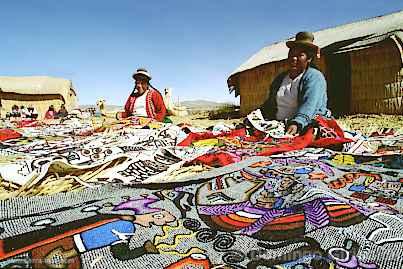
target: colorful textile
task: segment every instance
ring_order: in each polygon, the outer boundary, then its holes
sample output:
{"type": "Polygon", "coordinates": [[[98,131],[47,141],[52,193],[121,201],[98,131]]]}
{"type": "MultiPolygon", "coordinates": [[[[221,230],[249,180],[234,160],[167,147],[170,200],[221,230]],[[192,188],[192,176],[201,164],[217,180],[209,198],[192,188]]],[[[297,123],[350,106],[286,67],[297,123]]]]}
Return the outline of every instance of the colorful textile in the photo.
{"type": "Polygon", "coordinates": [[[174,149],[181,132],[180,128],[172,125],[164,128],[154,130],[150,129],[138,129],[131,126],[116,126],[117,129],[108,133],[97,133],[88,125],[83,124],[79,129],[72,126],[54,125],[38,128],[28,128],[24,130],[24,137],[5,141],[1,143],[0,156],[6,157],[10,161],[3,163],[0,167],[0,174],[3,179],[21,185],[33,178],[39,180],[49,172],[68,173],[75,170],[93,168],[123,157],[129,159],[121,166],[122,170],[115,175],[122,175],[115,178],[107,178],[106,181],[115,182],[123,182],[128,184],[141,182],[139,178],[143,180],[153,176],[161,175],[173,165],[177,166],[204,153],[209,149],[191,150],[186,152],[174,149]],[[176,156],[171,152],[182,154],[180,158],[176,156]],[[18,159],[13,160],[12,156],[18,156],[18,159]],[[144,168],[131,170],[138,166],[144,168]]]}
{"type": "Polygon", "coordinates": [[[188,134],[186,138],[181,141],[178,145],[179,146],[190,146],[193,142],[201,140],[208,139],[225,136],[226,137],[230,137],[245,136],[246,134],[246,130],[244,129],[239,129],[237,130],[233,130],[229,132],[223,132],[216,134],[212,133],[214,132],[194,133],[192,132],[188,134]]]}
{"type": "MultiPolygon", "coordinates": [[[[271,137],[268,133],[256,131],[250,136],[245,128],[219,132],[212,132],[190,127],[180,127],[136,117],[130,118],[107,126],[99,123],[97,118],[85,120],[75,119],[67,119],[61,124],[43,124],[39,126],[20,128],[21,137],[0,142],[0,175],[3,181],[29,188],[32,181],[39,182],[54,174],[60,177],[68,176],[84,186],[80,177],[81,171],[98,170],[96,184],[117,183],[127,185],[164,182],[182,182],[184,174],[179,176],[180,171],[192,171],[191,166],[197,166],[193,173],[200,175],[213,169],[244,161],[256,156],[268,156],[284,154],[310,147],[331,147],[349,141],[334,120],[318,118],[316,126],[312,126],[305,134],[296,137],[284,138],[271,137]],[[111,162],[115,165],[103,171],[111,162]]],[[[399,167],[399,159],[377,160],[386,167],[399,167]]],[[[369,139],[391,139],[387,137],[374,137],[369,139]]]]}
{"type": "Polygon", "coordinates": [[[198,178],[189,178],[187,182],[173,186],[161,186],[152,190],[144,188],[131,188],[119,185],[107,185],[92,189],[44,197],[20,198],[0,202],[0,268],[6,268],[84,268],[244,268],[366,268],[403,268],[403,257],[398,250],[403,249],[403,170],[383,167],[373,163],[372,157],[362,157],[358,161],[353,156],[322,149],[310,148],[269,157],[256,157],[212,171],[208,177],[198,178]]]}
{"type": "Polygon", "coordinates": [[[315,147],[327,147],[341,144],[350,142],[353,140],[346,138],[343,131],[334,119],[329,119],[319,116],[315,117],[313,126],[317,128],[316,138],[310,144],[310,146],[315,147]]]}
{"type": "MultiPolygon", "coordinates": [[[[279,134],[279,138],[268,136],[266,132],[257,131],[251,136],[246,136],[246,130],[243,128],[227,134],[221,134],[221,145],[213,148],[206,154],[195,159],[193,163],[200,163],[215,167],[227,165],[230,163],[238,162],[252,156],[267,156],[302,149],[308,147],[332,147],[336,145],[340,145],[347,142],[351,142],[351,140],[344,137],[344,133],[335,120],[317,117],[315,126],[310,128],[302,135],[294,137],[283,138],[279,134]],[[228,137],[228,139],[223,138],[228,137]]],[[[206,139],[212,137],[220,137],[220,135],[213,135],[210,133],[196,134],[190,133],[186,139],[182,141],[179,145],[188,145],[193,141],[200,139],[206,139]]],[[[256,125],[258,120],[251,119],[256,125]]]]}

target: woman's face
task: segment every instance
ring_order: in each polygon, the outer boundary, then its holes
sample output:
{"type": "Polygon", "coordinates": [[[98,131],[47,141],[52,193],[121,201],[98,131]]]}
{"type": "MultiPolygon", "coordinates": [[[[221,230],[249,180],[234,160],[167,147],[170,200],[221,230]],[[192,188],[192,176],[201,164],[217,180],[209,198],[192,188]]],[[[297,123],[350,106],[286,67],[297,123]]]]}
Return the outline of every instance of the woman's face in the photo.
{"type": "Polygon", "coordinates": [[[135,87],[139,94],[143,94],[148,88],[148,81],[144,80],[136,80],[135,83],[135,87]]]}
{"type": "Polygon", "coordinates": [[[288,61],[289,65],[290,75],[295,76],[297,76],[303,72],[307,69],[312,59],[308,58],[308,56],[304,48],[298,47],[292,47],[294,48],[290,48],[288,55],[288,61]]]}

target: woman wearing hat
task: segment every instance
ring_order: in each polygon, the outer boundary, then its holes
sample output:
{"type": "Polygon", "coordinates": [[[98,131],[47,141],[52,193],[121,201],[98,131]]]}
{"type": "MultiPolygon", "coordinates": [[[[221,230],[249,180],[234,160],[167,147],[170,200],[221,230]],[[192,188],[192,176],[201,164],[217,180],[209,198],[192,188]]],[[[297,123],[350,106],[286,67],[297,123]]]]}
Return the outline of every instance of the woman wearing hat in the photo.
{"type": "Polygon", "coordinates": [[[312,33],[306,32],[299,32],[296,36],[295,41],[289,41],[285,43],[289,49],[288,56],[289,69],[276,77],[272,83],[270,89],[269,97],[260,109],[266,119],[285,120],[287,125],[287,133],[293,135],[300,133],[310,124],[317,115],[330,116],[330,112],[327,108],[327,88],[326,81],[322,73],[311,66],[313,61],[318,54],[319,48],[313,44],[314,37],[312,33]]]}
{"type": "Polygon", "coordinates": [[[125,117],[133,116],[137,116],[146,117],[154,119],[158,121],[163,121],[166,115],[166,108],[161,95],[158,90],[152,87],[149,82],[151,80],[151,76],[147,70],[143,68],[139,68],[132,76],[135,81],[135,87],[133,91],[126,101],[125,107],[125,111],[122,116],[125,117]]]}

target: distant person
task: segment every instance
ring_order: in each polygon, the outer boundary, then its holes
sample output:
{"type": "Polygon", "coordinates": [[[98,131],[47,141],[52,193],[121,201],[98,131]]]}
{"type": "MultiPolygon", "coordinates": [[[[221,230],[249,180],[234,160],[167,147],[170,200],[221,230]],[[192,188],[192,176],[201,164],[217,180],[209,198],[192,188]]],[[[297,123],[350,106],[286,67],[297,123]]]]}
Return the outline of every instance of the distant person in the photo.
{"type": "Polygon", "coordinates": [[[24,106],[21,106],[20,110],[21,116],[21,117],[25,119],[28,118],[29,118],[30,113],[29,113],[28,109],[24,106]]]}
{"type": "Polygon", "coordinates": [[[161,122],[163,121],[166,115],[166,108],[162,97],[159,91],[151,86],[149,82],[151,80],[151,76],[147,70],[143,68],[139,68],[132,76],[135,81],[135,87],[131,94],[127,100],[125,106],[125,112],[121,116],[125,118],[131,116],[135,116],[146,117],[154,119],[161,122]]]}
{"type": "Polygon", "coordinates": [[[57,113],[57,117],[59,118],[63,118],[67,116],[68,115],[68,111],[66,109],[64,104],[62,104],[61,107],[57,113]]]}
{"type": "Polygon", "coordinates": [[[289,49],[288,56],[288,64],[289,68],[287,71],[280,74],[273,80],[270,89],[269,97],[261,107],[262,114],[266,119],[285,120],[287,127],[287,133],[293,135],[303,132],[307,126],[311,124],[316,116],[330,116],[330,112],[327,108],[327,85],[324,75],[317,69],[313,67],[313,62],[319,52],[319,48],[313,43],[314,37],[312,33],[308,32],[298,32],[295,41],[289,41],[285,43],[289,49]]]}
{"type": "Polygon", "coordinates": [[[14,105],[12,106],[11,117],[17,118],[21,117],[21,115],[18,105],[14,105]]]}
{"type": "Polygon", "coordinates": [[[56,115],[55,110],[53,105],[50,105],[46,113],[45,114],[45,119],[54,119],[56,115]]]}
{"type": "Polygon", "coordinates": [[[38,113],[36,109],[31,104],[28,108],[29,116],[32,119],[37,119],[38,117],[38,113]]]}

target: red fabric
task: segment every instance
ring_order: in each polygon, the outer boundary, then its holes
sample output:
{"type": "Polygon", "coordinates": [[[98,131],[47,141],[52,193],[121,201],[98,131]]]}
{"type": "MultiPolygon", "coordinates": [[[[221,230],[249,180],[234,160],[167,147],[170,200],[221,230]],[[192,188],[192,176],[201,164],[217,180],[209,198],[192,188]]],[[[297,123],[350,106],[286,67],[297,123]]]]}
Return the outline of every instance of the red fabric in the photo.
{"type": "Polygon", "coordinates": [[[38,122],[35,120],[22,120],[18,122],[18,128],[29,127],[34,127],[38,126],[38,122]]]}
{"type": "MultiPolygon", "coordinates": [[[[166,115],[166,108],[162,97],[160,93],[156,90],[150,88],[147,93],[146,100],[146,109],[147,115],[148,117],[156,120],[162,122],[166,115]]],[[[125,106],[125,112],[122,116],[125,118],[130,116],[133,112],[135,107],[135,102],[137,97],[134,95],[130,95],[127,100],[125,106]]]]}
{"type": "MultiPolygon", "coordinates": [[[[269,156],[271,155],[294,150],[302,149],[308,146],[312,142],[313,136],[313,130],[311,127],[304,135],[300,136],[290,139],[285,139],[279,144],[275,145],[260,152],[255,154],[257,156],[269,156]]],[[[197,158],[192,161],[194,163],[199,163],[207,165],[214,167],[220,167],[235,163],[243,159],[242,158],[228,152],[224,152],[220,151],[220,152],[207,153],[197,158]]]]}
{"type": "Polygon", "coordinates": [[[334,119],[327,119],[320,116],[317,116],[315,119],[315,120],[320,126],[332,128],[336,133],[339,137],[343,137],[344,139],[344,133],[340,126],[337,123],[334,119]]]}
{"type": "Polygon", "coordinates": [[[5,140],[20,138],[22,135],[20,133],[15,131],[11,129],[0,129],[0,141],[7,141],[5,140]]]}
{"type": "Polygon", "coordinates": [[[267,156],[271,155],[290,151],[303,149],[311,144],[313,140],[313,128],[309,128],[306,132],[305,134],[290,139],[286,139],[281,142],[281,143],[277,145],[273,145],[273,147],[267,148],[263,151],[256,155],[261,156],[267,156]]]}
{"type": "Polygon", "coordinates": [[[201,156],[200,156],[192,161],[192,162],[197,163],[206,164],[213,167],[220,167],[224,166],[237,162],[239,158],[235,158],[232,154],[224,152],[219,152],[215,153],[208,153],[201,156]]]}
{"type": "Polygon", "coordinates": [[[285,152],[302,149],[308,147],[328,147],[352,141],[344,137],[344,133],[335,120],[318,117],[316,120],[318,127],[311,127],[302,135],[296,137],[280,139],[278,140],[269,138],[265,138],[265,134],[261,132],[254,132],[252,136],[246,137],[246,129],[235,130],[231,132],[214,135],[210,132],[204,133],[190,133],[187,138],[180,143],[179,146],[189,146],[193,142],[198,140],[212,138],[220,136],[234,136],[243,137],[243,141],[256,142],[264,142],[268,147],[263,147],[262,151],[258,152],[253,149],[244,151],[246,155],[242,155],[242,150],[235,154],[221,150],[205,154],[192,161],[196,163],[200,163],[215,167],[219,166],[223,166],[240,161],[246,157],[250,157],[254,155],[259,156],[268,156],[285,152]],[[318,134],[315,138],[314,130],[318,130],[318,134]],[[278,144],[268,145],[274,140],[278,144]]]}
{"type": "Polygon", "coordinates": [[[193,142],[206,139],[214,138],[222,136],[233,137],[240,136],[242,137],[246,135],[246,131],[244,128],[240,129],[239,129],[228,132],[222,132],[218,134],[213,134],[212,132],[198,133],[191,133],[182,141],[177,145],[179,146],[190,146],[193,142]]]}
{"type": "Polygon", "coordinates": [[[266,138],[266,134],[265,133],[258,130],[255,130],[252,135],[249,136],[244,138],[245,141],[251,142],[255,142],[262,141],[269,142],[273,139],[269,138],[266,138]],[[268,140],[270,141],[267,141],[268,140]]]}
{"type": "Polygon", "coordinates": [[[326,119],[320,116],[319,116],[315,118],[315,120],[319,126],[319,137],[318,137],[314,140],[312,142],[309,146],[314,147],[327,147],[336,145],[344,143],[352,142],[352,140],[347,138],[345,138],[343,130],[340,127],[334,119],[326,119]],[[324,137],[324,132],[326,132],[329,131],[333,133],[333,136],[328,137],[324,137]]]}

